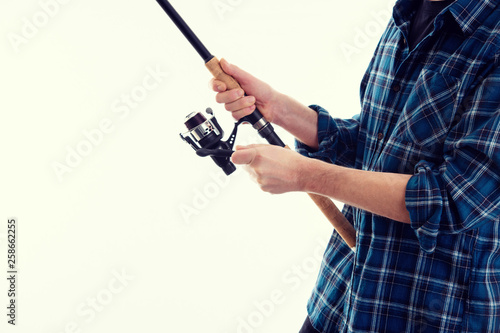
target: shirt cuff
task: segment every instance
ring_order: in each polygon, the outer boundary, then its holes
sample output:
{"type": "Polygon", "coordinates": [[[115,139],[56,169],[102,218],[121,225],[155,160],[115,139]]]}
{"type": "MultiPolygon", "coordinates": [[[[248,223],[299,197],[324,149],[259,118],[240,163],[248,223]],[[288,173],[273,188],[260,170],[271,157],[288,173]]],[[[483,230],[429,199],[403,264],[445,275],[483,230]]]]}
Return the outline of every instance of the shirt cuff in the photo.
{"type": "Polygon", "coordinates": [[[302,155],[308,157],[322,160],[327,162],[334,163],[336,158],[336,147],[337,135],[332,135],[332,131],[335,127],[334,120],[326,110],[320,106],[316,105],[311,105],[310,108],[318,113],[318,139],[319,147],[317,150],[312,148],[297,140],[295,140],[295,149],[302,155]]]}
{"type": "Polygon", "coordinates": [[[415,167],[415,174],[412,176],[407,184],[405,198],[406,207],[410,214],[411,226],[415,233],[421,247],[423,251],[430,253],[435,250],[440,226],[440,222],[443,211],[443,206],[441,188],[443,188],[441,178],[436,172],[433,164],[425,161],[420,161],[415,167]]]}

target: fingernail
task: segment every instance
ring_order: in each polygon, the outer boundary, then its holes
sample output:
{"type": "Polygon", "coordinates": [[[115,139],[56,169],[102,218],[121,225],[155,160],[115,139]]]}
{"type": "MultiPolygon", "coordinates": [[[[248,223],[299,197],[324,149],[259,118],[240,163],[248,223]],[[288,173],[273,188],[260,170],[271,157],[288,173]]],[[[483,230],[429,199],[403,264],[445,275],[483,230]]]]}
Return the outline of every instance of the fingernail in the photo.
{"type": "Polygon", "coordinates": [[[238,96],[241,97],[244,95],[244,91],[241,89],[239,89],[237,93],[238,96]]]}
{"type": "Polygon", "coordinates": [[[216,90],[219,92],[223,91],[222,90],[222,86],[220,85],[216,85],[216,90]]]}

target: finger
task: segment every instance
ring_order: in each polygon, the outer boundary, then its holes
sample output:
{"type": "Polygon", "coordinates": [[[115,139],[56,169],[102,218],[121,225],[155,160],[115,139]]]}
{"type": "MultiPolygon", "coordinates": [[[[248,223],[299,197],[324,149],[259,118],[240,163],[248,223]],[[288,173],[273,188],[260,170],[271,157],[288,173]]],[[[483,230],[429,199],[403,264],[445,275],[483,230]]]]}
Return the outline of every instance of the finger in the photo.
{"type": "Polygon", "coordinates": [[[252,113],[256,108],[255,104],[254,106],[253,104],[252,106],[245,108],[241,110],[236,111],[232,111],[232,116],[237,120],[239,120],[244,117],[252,113]]]}
{"type": "Polygon", "coordinates": [[[228,91],[221,92],[216,95],[216,102],[225,104],[227,103],[231,103],[236,101],[244,96],[244,92],[242,89],[238,88],[237,89],[233,89],[228,91]]]}
{"type": "Polygon", "coordinates": [[[245,164],[251,164],[255,158],[256,154],[257,153],[255,148],[250,148],[248,149],[241,149],[234,152],[231,158],[231,159],[233,163],[238,165],[245,164]]]}
{"type": "Polygon", "coordinates": [[[223,92],[227,90],[227,87],[225,83],[219,80],[212,78],[209,82],[209,88],[216,92],[223,92]]]}
{"type": "Polygon", "coordinates": [[[254,96],[247,96],[239,99],[233,102],[227,103],[225,105],[226,110],[231,111],[236,111],[241,110],[245,108],[249,108],[250,106],[254,105],[256,101],[254,96]]]}

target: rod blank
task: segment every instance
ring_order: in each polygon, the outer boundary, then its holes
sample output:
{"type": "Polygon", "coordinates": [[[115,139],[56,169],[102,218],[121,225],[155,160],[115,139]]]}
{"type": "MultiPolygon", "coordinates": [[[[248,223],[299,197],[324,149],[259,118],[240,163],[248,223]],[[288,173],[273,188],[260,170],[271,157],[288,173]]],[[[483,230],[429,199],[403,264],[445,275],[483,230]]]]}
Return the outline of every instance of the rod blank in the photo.
{"type": "Polygon", "coordinates": [[[198,38],[178,13],[173,7],[167,0],[157,0],[157,1],[177,27],[196,50],[206,63],[213,58],[213,56],[198,38]]]}

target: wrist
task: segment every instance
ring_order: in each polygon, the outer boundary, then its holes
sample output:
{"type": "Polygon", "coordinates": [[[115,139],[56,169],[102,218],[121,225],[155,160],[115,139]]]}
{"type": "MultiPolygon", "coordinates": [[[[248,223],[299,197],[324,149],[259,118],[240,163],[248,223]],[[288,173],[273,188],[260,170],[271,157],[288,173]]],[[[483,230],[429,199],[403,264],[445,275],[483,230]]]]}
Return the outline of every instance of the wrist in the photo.
{"type": "Polygon", "coordinates": [[[270,103],[273,107],[273,112],[272,123],[284,128],[286,127],[286,117],[288,106],[288,101],[290,97],[277,91],[273,91],[273,97],[270,103]]]}
{"type": "Polygon", "coordinates": [[[305,158],[300,165],[299,170],[300,177],[299,186],[302,192],[321,194],[325,194],[325,190],[327,187],[330,194],[335,192],[334,186],[338,182],[334,179],[338,176],[337,166],[316,159],[303,157],[305,158]]]}
{"type": "Polygon", "coordinates": [[[289,96],[281,93],[276,92],[273,101],[273,123],[281,127],[293,135],[298,140],[314,149],[318,149],[318,134],[317,130],[318,122],[318,113],[312,109],[301,103],[289,96]]]}

